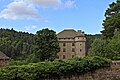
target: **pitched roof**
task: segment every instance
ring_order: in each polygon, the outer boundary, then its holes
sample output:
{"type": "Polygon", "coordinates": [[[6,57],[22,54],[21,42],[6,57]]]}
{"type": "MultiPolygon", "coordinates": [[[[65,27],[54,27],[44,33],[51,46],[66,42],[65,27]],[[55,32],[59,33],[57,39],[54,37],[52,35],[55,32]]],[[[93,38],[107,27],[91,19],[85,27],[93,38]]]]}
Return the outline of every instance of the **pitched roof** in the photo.
{"type": "Polygon", "coordinates": [[[78,32],[72,29],[67,29],[65,30],[64,30],[57,34],[57,37],[60,38],[75,38],[77,36],[84,36],[84,34],[80,31],[78,31],[78,32]]]}
{"type": "Polygon", "coordinates": [[[4,54],[4,53],[0,51],[0,59],[9,59],[9,57],[4,54]]]}

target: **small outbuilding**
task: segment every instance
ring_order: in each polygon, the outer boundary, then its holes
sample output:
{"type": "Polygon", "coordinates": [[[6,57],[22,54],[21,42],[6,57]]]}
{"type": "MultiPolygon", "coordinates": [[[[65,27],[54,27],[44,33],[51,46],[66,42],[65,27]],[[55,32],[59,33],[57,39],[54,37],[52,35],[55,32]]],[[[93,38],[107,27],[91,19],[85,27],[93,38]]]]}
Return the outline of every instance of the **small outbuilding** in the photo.
{"type": "Polygon", "coordinates": [[[4,67],[10,64],[9,63],[10,58],[4,54],[4,53],[0,51],[0,67],[4,67]]]}

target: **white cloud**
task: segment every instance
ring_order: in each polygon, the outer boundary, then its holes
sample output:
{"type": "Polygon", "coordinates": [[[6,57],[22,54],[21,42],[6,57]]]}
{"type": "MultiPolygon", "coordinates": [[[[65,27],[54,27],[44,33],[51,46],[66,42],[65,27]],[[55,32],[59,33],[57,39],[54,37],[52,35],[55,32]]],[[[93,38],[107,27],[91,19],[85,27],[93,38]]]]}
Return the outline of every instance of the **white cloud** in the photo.
{"type": "Polygon", "coordinates": [[[0,18],[11,19],[21,19],[25,18],[30,19],[35,19],[40,18],[38,14],[37,15],[37,10],[33,5],[25,3],[24,1],[15,1],[11,3],[7,6],[7,8],[1,11],[0,14],[0,18]]]}
{"type": "Polygon", "coordinates": [[[38,13],[38,7],[36,7],[36,5],[40,7],[49,8],[58,8],[56,9],[63,8],[71,8],[75,7],[75,1],[73,0],[68,0],[63,2],[63,0],[13,0],[13,2],[11,2],[11,3],[7,5],[7,7],[0,12],[0,18],[9,19],[15,19],[13,20],[20,19],[40,19],[40,17],[38,13]]]}
{"type": "Polygon", "coordinates": [[[61,0],[29,0],[31,3],[36,4],[43,7],[58,7],[62,4],[61,0]]]}
{"type": "Polygon", "coordinates": [[[65,8],[71,8],[76,7],[75,2],[75,1],[68,0],[65,4],[65,8]]]}
{"type": "Polygon", "coordinates": [[[38,28],[38,27],[34,25],[32,26],[25,26],[24,29],[28,31],[34,30],[38,28]]]}
{"type": "Polygon", "coordinates": [[[68,1],[64,2],[61,0],[25,0],[31,3],[42,7],[49,8],[49,7],[56,8],[71,8],[75,6],[75,1],[71,0],[66,0],[68,1]]]}

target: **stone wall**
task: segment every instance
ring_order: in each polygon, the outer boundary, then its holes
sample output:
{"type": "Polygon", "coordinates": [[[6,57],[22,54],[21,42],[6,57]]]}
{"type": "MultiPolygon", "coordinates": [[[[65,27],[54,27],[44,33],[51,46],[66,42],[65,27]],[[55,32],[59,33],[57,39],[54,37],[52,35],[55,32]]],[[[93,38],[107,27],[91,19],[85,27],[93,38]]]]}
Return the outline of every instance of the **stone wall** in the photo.
{"type": "MultiPolygon", "coordinates": [[[[62,80],[120,80],[120,61],[114,61],[110,64],[112,65],[109,67],[104,68],[96,70],[96,71],[86,73],[81,75],[77,75],[69,76],[69,79],[68,77],[59,79],[62,80]]],[[[59,80],[57,79],[48,79],[51,80],[59,80]]]]}

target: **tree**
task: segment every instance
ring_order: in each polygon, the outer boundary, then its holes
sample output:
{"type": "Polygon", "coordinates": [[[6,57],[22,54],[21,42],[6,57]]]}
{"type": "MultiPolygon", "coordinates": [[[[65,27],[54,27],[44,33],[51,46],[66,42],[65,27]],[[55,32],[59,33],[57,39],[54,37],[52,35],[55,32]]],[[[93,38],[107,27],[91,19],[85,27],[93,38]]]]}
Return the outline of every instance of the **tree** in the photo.
{"type": "Polygon", "coordinates": [[[96,38],[101,38],[103,36],[101,34],[97,34],[93,35],[89,34],[86,34],[87,41],[86,42],[86,48],[87,54],[89,50],[91,46],[91,45],[96,38]]]}
{"type": "Polygon", "coordinates": [[[90,47],[88,54],[90,56],[95,56],[108,57],[106,58],[111,57],[110,50],[108,46],[108,41],[98,38],[97,37],[91,45],[91,49],[90,47]]]}
{"type": "Polygon", "coordinates": [[[36,45],[39,47],[36,48],[37,52],[36,52],[38,57],[41,61],[48,60],[54,60],[56,58],[57,54],[59,51],[59,44],[57,38],[56,32],[52,30],[50,30],[47,28],[45,29],[43,29],[39,31],[37,31],[35,39],[36,43],[36,45]]]}
{"type": "Polygon", "coordinates": [[[116,54],[120,54],[120,32],[119,31],[115,31],[117,32],[114,32],[114,36],[112,38],[109,42],[109,46],[111,50],[111,53],[116,54]]]}
{"type": "Polygon", "coordinates": [[[108,9],[106,10],[105,15],[105,21],[104,19],[103,24],[104,28],[103,26],[104,30],[102,31],[101,31],[105,38],[112,38],[114,34],[115,29],[120,30],[120,0],[116,0],[118,1],[111,3],[113,4],[110,4],[108,9]]]}

